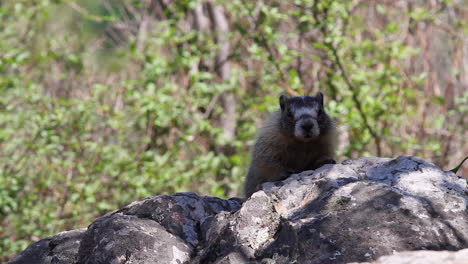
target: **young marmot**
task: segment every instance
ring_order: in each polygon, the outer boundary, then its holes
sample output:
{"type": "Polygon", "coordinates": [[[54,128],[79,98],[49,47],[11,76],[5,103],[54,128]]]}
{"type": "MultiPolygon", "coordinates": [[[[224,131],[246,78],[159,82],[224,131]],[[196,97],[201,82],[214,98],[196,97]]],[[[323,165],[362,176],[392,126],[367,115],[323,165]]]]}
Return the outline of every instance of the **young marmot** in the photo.
{"type": "Polygon", "coordinates": [[[310,96],[288,97],[282,94],[279,98],[280,110],[273,113],[260,130],[252,150],[252,158],[244,186],[244,193],[247,198],[260,189],[262,183],[281,180],[287,178],[290,174],[318,168],[325,164],[332,164],[336,163],[334,159],[337,140],[334,121],[325,113],[322,93],[318,92],[316,96],[310,96]]]}

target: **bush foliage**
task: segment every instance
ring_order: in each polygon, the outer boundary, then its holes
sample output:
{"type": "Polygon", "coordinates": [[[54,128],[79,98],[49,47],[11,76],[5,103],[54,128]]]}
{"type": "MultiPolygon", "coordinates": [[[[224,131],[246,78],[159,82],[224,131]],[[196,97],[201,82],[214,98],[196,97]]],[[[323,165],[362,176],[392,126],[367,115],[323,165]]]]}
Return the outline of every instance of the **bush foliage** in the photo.
{"type": "Polygon", "coordinates": [[[0,6],[0,221],[0,260],[5,260],[34,241],[63,230],[85,227],[92,219],[135,200],[151,195],[187,191],[223,197],[239,195],[256,129],[268,112],[276,109],[278,94],[312,94],[319,90],[326,92],[327,109],[340,125],[340,159],[361,156],[419,155],[447,168],[456,165],[466,154],[466,122],[468,101],[466,63],[468,55],[463,53],[463,47],[468,45],[467,4],[461,1],[359,1],[311,0],[279,1],[197,1],[193,0],[97,1],[38,0],[34,1],[1,1],[0,6]]]}

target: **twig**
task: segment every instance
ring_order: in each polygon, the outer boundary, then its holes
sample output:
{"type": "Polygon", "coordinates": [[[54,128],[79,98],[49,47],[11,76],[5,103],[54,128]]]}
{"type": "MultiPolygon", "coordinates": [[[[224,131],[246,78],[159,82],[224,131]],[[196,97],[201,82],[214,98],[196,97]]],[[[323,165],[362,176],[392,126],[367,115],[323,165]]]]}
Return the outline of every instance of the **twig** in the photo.
{"type": "MultiPolygon", "coordinates": [[[[259,41],[261,45],[265,48],[268,53],[268,58],[275,68],[279,75],[280,81],[280,85],[288,94],[296,96],[299,95],[296,91],[292,90],[287,84],[287,79],[276,59],[275,54],[273,50],[268,43],[268,42],[263,34],[259,34],[259,41]]],[[[256,21],[255,20],[252,15],[252,10],[248,9],[249,16],[252,20],[256,21]]],[[[247,9],[247,5],[245,1],[246,0],[242,0],[242,4],[243,3],[245,8],[247,9]]],[[[255,26],[258,27],[257,23],[255,26]]]]}
{"type": "MultiPolygon", "coordinates": [[[[379,136],[376,132],[372,127],[369,122],[361,104],[358,97],[358,91],[357,87],[353,84],[344,67],[336,47],[334,46],[332,42],[326,42],[324,43],[327,47],[332,53],[333,57],[332,62],[340,71],[343,78],[345,82],[349,88],[352,94],[352,99],[356,106],[365,126],[374,139],[376,144],[377,151],[377,155],[381,156],[382,152],[381,145],[381,140],[379,136]]],[[[325,20],[319,18],[317,12],[317,0],[314,4],[312,12],[316,23],[320,23],[317,21],[325,20]]],[[[324,26],[319,24],[318,26],[324,37],[328,36],[328,32],[324,26]]],[[[326,18],[328,15],[328,8],[324,8],[324,12],[326,18]]]]}
{"type": "Polygon", "coordinates": [[[67,5],[85,17],[96,22],[104,22],[105,20],[101,17],[94,15],[90,14],[87,10],[81,7],[77,4],[74,2],[66,2],[67,5]]]}

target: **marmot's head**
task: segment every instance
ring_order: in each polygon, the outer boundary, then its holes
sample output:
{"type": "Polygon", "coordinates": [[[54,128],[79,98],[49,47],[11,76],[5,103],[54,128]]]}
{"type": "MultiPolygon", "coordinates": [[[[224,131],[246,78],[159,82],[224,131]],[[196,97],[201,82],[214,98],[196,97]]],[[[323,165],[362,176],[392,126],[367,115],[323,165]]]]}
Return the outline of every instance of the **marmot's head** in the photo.
{"type": "Polygon", "coordinates": [[[323,94],[319,91],[316,96],[307,96],[289,97],[285,95],[281,95],[279,98],[279,102],[281,110],[281,129],[289,135],[294,137],[299,140],[306,142],[313,140],[327,132],[330,127],[333,126],[333,122],[330,117],[326,114],[323,103],[323,94]]]}

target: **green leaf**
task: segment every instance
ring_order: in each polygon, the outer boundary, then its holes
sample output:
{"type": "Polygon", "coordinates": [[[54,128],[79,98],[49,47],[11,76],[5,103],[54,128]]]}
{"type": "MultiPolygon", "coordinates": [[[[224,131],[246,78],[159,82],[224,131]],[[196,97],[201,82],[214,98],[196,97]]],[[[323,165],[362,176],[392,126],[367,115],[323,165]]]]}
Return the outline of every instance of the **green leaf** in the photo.
{"type": "Polygon", "coordinates": [[[465,157],[459,165],[452,169],[450,171],[454,173],[457,173],[460,168],[461,168],[463,164],[468,158],[468,156],[466,157],[465,157]]]}

